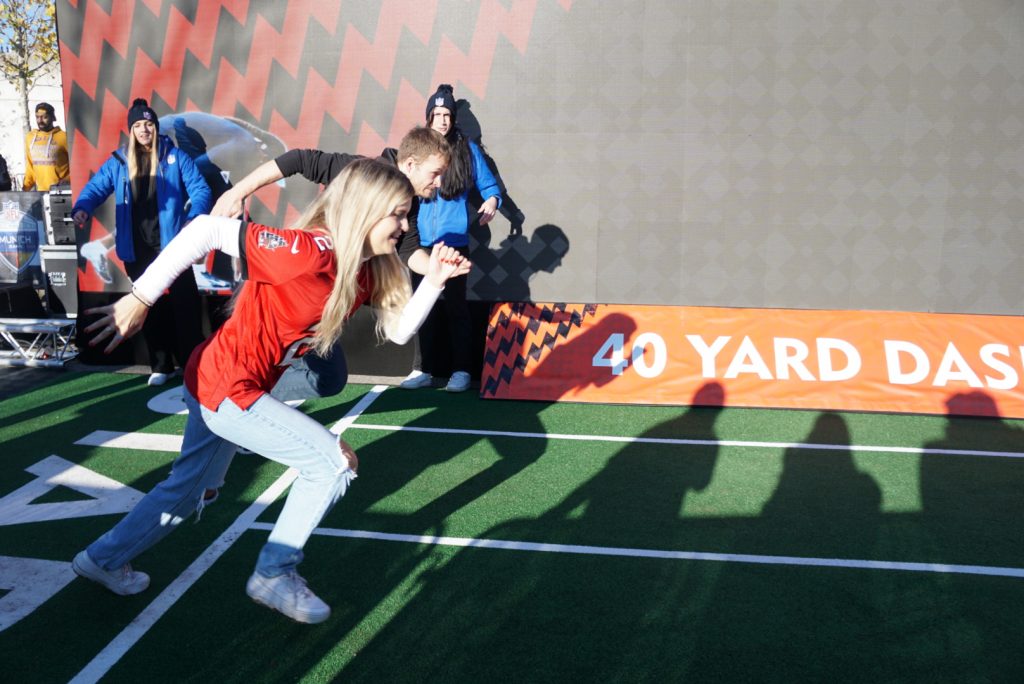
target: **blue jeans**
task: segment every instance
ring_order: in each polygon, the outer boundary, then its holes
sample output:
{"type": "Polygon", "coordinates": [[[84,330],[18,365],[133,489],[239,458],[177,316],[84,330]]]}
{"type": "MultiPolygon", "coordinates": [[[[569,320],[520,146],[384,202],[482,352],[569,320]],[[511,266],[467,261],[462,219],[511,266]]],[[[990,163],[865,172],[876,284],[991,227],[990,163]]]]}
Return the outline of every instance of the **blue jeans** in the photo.
{"type": "Polygon", "coordinates": [[[243,410],[226,398],[215,412],[201,406],[186,389],[183,393],[189,411],[181,454],[173,463],[171,474],[146,495],[125,518],[86,549],[93,561],[108,571],[120,568],[164,537],[197,508],[205,490],[222,482],[237,444],[299,471],[298,477],[292,485],[283,509],[257,562],[256,571],[267,577],[276,576],[295,568],[302,559],[302,548],[313,530],[338,499],[344,494],[355,475],[341,451],[336,437],[321,424],[269,395],[264,395],[247,410],[243,410]]]}
{"type": "MultiPolygon", "coordinates": [[[[311,352],[293,360],[271,391],[271,396],[282,402],[321,398],[335,395],[341,392],[348,382],[347,361],[340,343],[336,344],[326,356],[320,356],[311,352]]],[[[218,489],[224,485],[224,477],[207,485],[211,489],[218,489]]],[[[221,470],[225,475],[230,464],[230,457],[221,470]]]]}
{"type": "Polygon", "coordinates": [[[271,393],[273,397],[281,401],[312,399],[333,396],[341,392],[347,384],[348,375],[346,359],[341,344],[337,343],[326,355],[320,356],[312,352],[307,353],[293,361],[275,385],[271,393]]]}

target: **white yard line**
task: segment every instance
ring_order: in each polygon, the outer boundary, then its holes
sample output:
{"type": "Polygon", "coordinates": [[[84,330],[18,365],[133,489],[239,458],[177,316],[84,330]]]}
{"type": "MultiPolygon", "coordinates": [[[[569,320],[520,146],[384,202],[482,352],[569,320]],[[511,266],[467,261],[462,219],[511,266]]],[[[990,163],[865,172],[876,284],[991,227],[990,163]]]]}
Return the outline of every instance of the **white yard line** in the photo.
{"type": "MultiPolygon", "coordinates": [[[[451,434],[485,437],[500,437],[621,443],[639,443],[686,446],[722,446],[758,449],[795,449],[865,453],[891,453],[921,455],[948,455],[1005,458],[1024,458],[1024,452],[947,449],[877,445],[861,445],[729,440],[706,440],[675,438],[626,437],[604,435],[543,433],[442,428],[354,423],[358,416],[347,416],[331,429],[338,435],[342,430],[359,429],[379,431],[451,434]]],[[[181,436],[149,433],[129,433],[97,430],[75,443],[81,445],[131,449],[165,451],[179,451],[181,446],[181,436]]]]}
{"type": "Polygon", "coordinates": [[[689,446],[727,446],[763,449],[799,449],[829,451],[897,453],[922,455],[927,454],[1012,458],[1024,458],[1024,452],[944,449],[913,447],[804,443],[728,440],[710,440],[608,436],[603,435],[542,433],[400,426],[360,423],[351,425],[351,429],[360,429],[384,431],[434,433],[489,437],[502,437],[581,441],[594,441],[618,443],[640,443],[689,446]]]}
{"type": "Polygon", "coordinates": [[[134,432],[130,433],[101,430],[96,430],[74,443],[78,445],[169,452],[180,452],[183,437],[179,435],[134,432]]]}
{"type": "MultiPolygon", "coordinates": [[[[259,516],[290,485],[297,475],[295,469],[289,469],[266,490],[180,575],[167,586],[141,613],[75,676],[71,681],[77,684],[96,682],[106,674],[124,655],[176,602],[233,544],[248,529],[258,529],[253,525],[259,516]]],[[[358,417],[388,387],[376,386],[343,418],[331,430],[338,433],[358,417]]]]}
{"type": "MultiPolygon", "coordinates": [[[[874,560],[843,559],[808,557],[662,550],[528,542],[458,537],[409,535],[331,528],[317,528],[312,534],[325,536],[444,546],[552,553],[680,560],[705,561],[773,565],[823,567],[877,570],[885,570],[1024,578],[1024,568],[874,560]]],[[[252,529],[270,530],[273,526],[267,523],[254,523],[252,529]]]]}

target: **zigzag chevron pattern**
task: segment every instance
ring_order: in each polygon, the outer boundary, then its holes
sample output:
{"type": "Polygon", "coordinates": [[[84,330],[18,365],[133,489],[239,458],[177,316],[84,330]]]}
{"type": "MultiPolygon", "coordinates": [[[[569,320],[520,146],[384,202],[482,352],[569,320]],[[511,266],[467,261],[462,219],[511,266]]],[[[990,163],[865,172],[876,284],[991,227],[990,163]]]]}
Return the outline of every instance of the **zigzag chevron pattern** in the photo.
{"type": "MultiPolygon", "coordinates": [[[[288,147],[320,147],[325,136],[337,145],[339,133],[346,150],[376,156],[384,146],[395,145],[410,126],[421,122],[424,101],[439,81],[450,82],[468,98],[485,99],[496,50],[503,39],[521,53],[526,51],[539,2],[550,2],[569,12],[571,0],[481,0],[450,5],[438,0],[381,0],[376,3],[347,3],[319,0],[201,0],[57,0],[61,54],[72,157],[72,187],[78,190],[124,138],[127,107],[134,97],[147,97],[160,115],[196,110],[243,119],[278,137],[288,147]],[[440,21],[454,12],[476,15],[469,36],[452,33],[440,21]]],[[[274,192],[271,213],[282,219],[286,210],[274,192]]]]}
{"type": "Polygon", "coordinates": [[[585,318],[596,314],[599,305],[569,305],[562,303],[543,305],[524,303],[513,303],[500,306],[493,315],[487,331],[487,348],[485,352],[481,386],[481,397],[495,397],[503,385],[507,386],[515,376],[523,374],[527,368],[539,364],[559,341],[568,339],[573,329],[581,327],[585,318]]]}

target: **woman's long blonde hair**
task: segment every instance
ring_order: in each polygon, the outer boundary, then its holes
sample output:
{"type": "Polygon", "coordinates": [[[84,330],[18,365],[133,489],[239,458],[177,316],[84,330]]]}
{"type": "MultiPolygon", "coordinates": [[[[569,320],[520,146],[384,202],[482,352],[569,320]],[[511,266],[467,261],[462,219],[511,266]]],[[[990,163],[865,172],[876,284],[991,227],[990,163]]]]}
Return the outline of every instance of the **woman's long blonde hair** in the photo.
{"type": "MultiPolygon", "coordinates": [[[[302,214],[297,221],[297,229],[327,233],[332,241],[337,264],[337,273],[332,291],[326,303],[321,321],[314,336],[313,347],[320,354],[327,353],[340,336],[346,319],[359,293],[358,273],[363,261],[363,252],[371,227],[415,195],[408,179],[396,168],[373,159],[361,159],[349,164],[302,214]]],[[[376,331],[381,340],[393,328],[411,295],[408,273],[395,252],[385,255],[374,255],[369,260],[374,286],[369,300],[377,315],[376,331]]]]}
{"type": "Polygon", "coordinates": [[[127,152],[127,160],[129,177],[133,182],[142,172],[152,177],[156,175],[158,162],[159,130],[154,126],[153,140],[148,150],[139,144],[133,131],[129,129],[127,152]]]}

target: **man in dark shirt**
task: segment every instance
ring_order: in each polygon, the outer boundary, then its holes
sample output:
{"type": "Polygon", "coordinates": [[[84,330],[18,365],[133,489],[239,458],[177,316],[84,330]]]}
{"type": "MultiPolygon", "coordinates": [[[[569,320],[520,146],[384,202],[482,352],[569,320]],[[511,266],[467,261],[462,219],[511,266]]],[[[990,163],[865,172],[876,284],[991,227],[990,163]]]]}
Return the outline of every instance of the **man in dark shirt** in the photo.
{"type": "MultiPolygon", "coordinates": [[[[327,152],[311,149],[291,150],[260,166],[223,193],[211,211],[211,215],[233,217],[242,216],[244,200],[260,188],[293,175],[301,175],[308,180],[326,186],[351,162],[362,157],[352,154],[327,152]]],[[[409,179],[418,198],[431,199],[439,188],[441,176],[446,169],[450,158],[450,149],[443,137],[424,127],[415,127],[403,138],[398,149],[386,148],[378,159],[397,166],[409,179]]],[[[426,271],[427,253],[418,249],[419,243],[416,222],[418,202],[415,198],[409,216],[410,231],[399,245],[399,254],[412,270],[417,272],[426,271]]]]}

